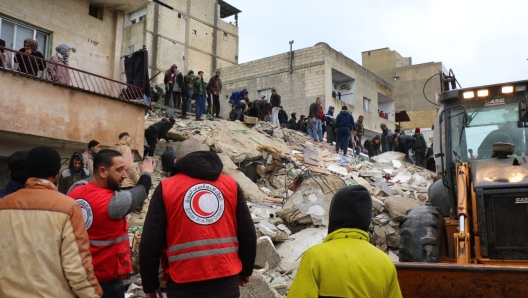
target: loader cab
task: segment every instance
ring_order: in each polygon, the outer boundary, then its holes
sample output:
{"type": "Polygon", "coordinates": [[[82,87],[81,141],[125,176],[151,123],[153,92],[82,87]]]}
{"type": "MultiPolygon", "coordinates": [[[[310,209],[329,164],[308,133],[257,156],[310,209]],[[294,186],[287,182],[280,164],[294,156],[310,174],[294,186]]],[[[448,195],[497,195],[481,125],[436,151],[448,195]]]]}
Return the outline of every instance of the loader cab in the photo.
{"type": "Polygon", "coordinates": [[[472,180],[477,199],[475,211],[478,225],[481,258],[519,260],[528,260],[528,234],[525,230],[528,225],[528,204],[516,202],[528,196],[528,161],[527,157],[528,129],[526,109],[528,81],[516,82],[453,90],[442,93],[440,99],[441,104],[435,124],[434,141],[435,159],[437,166],[437,172],[442,174],[442,182],[432,186],[429,190],[431,205],[439,207],[445,218],[457,213],[457,197],[455,164],[458,160],[471,163],[472,180]],[[507,150],[499,150],[501,144],[506,145],[507,150]]]}

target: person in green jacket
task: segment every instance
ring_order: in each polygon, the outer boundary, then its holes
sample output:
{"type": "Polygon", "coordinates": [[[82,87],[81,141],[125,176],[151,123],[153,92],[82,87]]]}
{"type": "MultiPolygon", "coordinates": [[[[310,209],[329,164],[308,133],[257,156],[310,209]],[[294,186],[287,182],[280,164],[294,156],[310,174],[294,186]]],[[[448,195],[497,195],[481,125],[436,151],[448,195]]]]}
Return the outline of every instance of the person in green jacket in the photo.
{"type": "Polygon", "coordinates": [[[287,296],[289,298],[348,297],[368,297],[379,298],[386,297],[395,298],[402,297],[399,285],[395,266],[387,254],[370,244],[368,229],[371,222],[372,199],[367,189],[360,185],[352,185],[339,190],[334,196],[331,203],[329,214],[328,234],[322,243],[309,248],[303,255],[297,274],[287,296]]]}
{"type": "Polygon", "coordinates": [[[202,114],[204,114],[206,110],[205,109],[205,104],[207,95],[205,83],[203,77],[203,71],[199,71],[198,76],[194,79],[193,84],[193,94],[195,97],[195,113],[196,117],[195,121],[200,121],[201,119],[202,114]]]}
{"type": "Polygon", "coordinates": [[[420,128],[416,127],[418,128],[415,128],[415,132],[414,136],[415,142],[413,146],[413,149],[415,152],[416,165],[417,165],[421,166],[425,168],[426,166],[426,158],[425,158],[427,146],[423,134],[420,133],[420,128]]]}

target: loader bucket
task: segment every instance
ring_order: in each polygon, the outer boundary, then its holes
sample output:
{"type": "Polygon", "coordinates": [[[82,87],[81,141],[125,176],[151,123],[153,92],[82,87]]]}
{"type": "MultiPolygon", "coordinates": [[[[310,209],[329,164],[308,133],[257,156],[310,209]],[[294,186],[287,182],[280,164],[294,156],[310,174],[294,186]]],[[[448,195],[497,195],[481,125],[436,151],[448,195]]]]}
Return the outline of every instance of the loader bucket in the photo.
{"type": "Polygon", "coordinates": [[[395,263],[400,287],[404,298],[417,297],[480,297],[528,297],[528,267],[480,265],[473,264],[465,265],[461,265],[446,263],[395,263]]]}

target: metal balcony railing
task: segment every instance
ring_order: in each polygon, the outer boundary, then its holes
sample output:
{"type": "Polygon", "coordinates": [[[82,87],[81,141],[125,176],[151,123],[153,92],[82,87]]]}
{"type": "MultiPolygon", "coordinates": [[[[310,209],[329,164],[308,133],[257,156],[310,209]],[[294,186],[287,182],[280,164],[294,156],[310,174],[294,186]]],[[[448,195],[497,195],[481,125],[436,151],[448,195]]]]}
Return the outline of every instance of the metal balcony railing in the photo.
{"type": "Polygon", "coordinates": [[[12,49],[0,46],[0,69],[4,69],[19,73],[23,75],[33,77],[37,79],[101,95],[126,100],[138,100],[143,102],[144,94],[142,88],[85,71],[31,55],[26,54],[12,49]]]}

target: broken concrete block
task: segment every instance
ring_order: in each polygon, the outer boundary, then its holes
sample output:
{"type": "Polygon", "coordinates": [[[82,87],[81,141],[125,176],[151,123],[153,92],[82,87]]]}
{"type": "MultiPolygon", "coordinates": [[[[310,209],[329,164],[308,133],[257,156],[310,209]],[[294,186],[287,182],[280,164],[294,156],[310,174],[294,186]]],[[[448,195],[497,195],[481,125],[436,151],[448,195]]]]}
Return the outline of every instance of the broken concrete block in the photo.
{"type": "Polygon", "coordinates": [[[258,201],[264,198],[268,196],[262,192],[255,183],[254,183],[243,173],[235,169],[238,168],[231,159],[227,155],[223,154],[218,154],[224,166],[222,172],[222,173],[232,177],[237,181],[243,193],[246,200],[253,201],[258,201]]]}
{"type": "Polygon", "coordinates": [[[277,244],[277,252],[281,255],[282,259],[280,267],[285,273],[289,273],[298,268],[303,253],[309,248],[316,244],[322,243],[327,234],[327,228],[308,228],[290,236],[289,241],[277,244]]]}
{"type": "Polygon", "coordinates": [[[397,220],[402,220],[408,211],[423,204],[415,200],[407,198],[400,196],[394,196],[388,197],[385,201],[385,208],[389,213],[392,219],[397,220]]]}
{"type": "Polygon", "coordinates": [[[378,215],[374,218],[374,222],[379,225],[384,225],[388,223],[391,219],[390,215],[388,213],[384,212],[378,215]]]}
{"type": "Polygon", "coordinates": [[[373,215],[377,215],[381,213],[384,209],[384,203],[380,200],[374,197],[372,197],[372,205],[373,215]]]}
{"type": "Polygon", "coordinates": [[[398,168],[397,169],[401,167],[402,165],[401,161],[397,160],[392,160],[392,164],[394,168],[398,168]]]}
{"type": "Polygon", "coordinates": [[[391,181],[399,183],[407,183],[412,179],[412,175],[408,173],[400,172],[400,173],[391,179],[391,181]]]}
{"type": "Polygon", "coordinates": [[[401,161],[405,159],[405,154],[398,152],[393,151],[389,151],[373,157],[372,159],[378,163],[386,164],[391,165],[393,160],[397,160],[401,161]]]}
{"type": "Polygon", "coordinates": [[[356,183],[365,187],[369,192],[372,191],[373,187],[372,186],[368,181],[361,177],[354,177],[353,179],[356,183]]]}
{"type": "Polygon", "coordinates": [[[270,237],[264,236],[257,239],[257,252],[254,267],[257,268],[264,268],[268,262],[269,269],[273,269],[280,263],[281,259],[280,255],[277,252],[270,237]]]}
{"type": "Polygon", "coordinates": [[[278,198],[286,198],[287,193],[285,188],[281,188],[281,189],[272,190],[270,194],[271,197],[278,198]]]}
{"type": "Polygon", "coordinates": [[[399,261],[399,256],[398,256],[393,252],[389,250],[389,253],[388,254],[390,258],[393,262],[394,263],[398,263],[399,261]]]}
{"type": "Polygon", "coordinates": [[[322,207],[318,205],[313,205],[315,206],[311,206],[305,213],[310,215],[312,219],[312,223],[317,226],[326,225],[324,218],[325,211],[322,207]]]}
{"type": "Polygon", "coordinates": [[[271,195],[271,192],[273,192],[269,189],[265,187],[261,187],[260,190],[267,195],[271,195]]]}
{"type": "Polygon", "coordinates": [[[268,236],[270,237],[273,242],[283,242],[287,239],[288,239],[289,234],[284,229],[280,229],[266,220],[262,220],[258,225],[258,231],[260,231],[263,235],[268,236]]]}
{"type": "Polygon", "coordinates": [[[248,287],[240,287],[240,298],[281,298],[281,296],[271,285],[268,278],[264,277],[259,271],[254,270],[251,277],[251,281],[248,287]]]}
{"type": "Polygon", "coordinates": [[[386,235],[386,238],[385,238],[387,246],[395,249],[399,249],[401,245],[401,239],[400,234],[395,234],[391,235],[386,235]]]}

